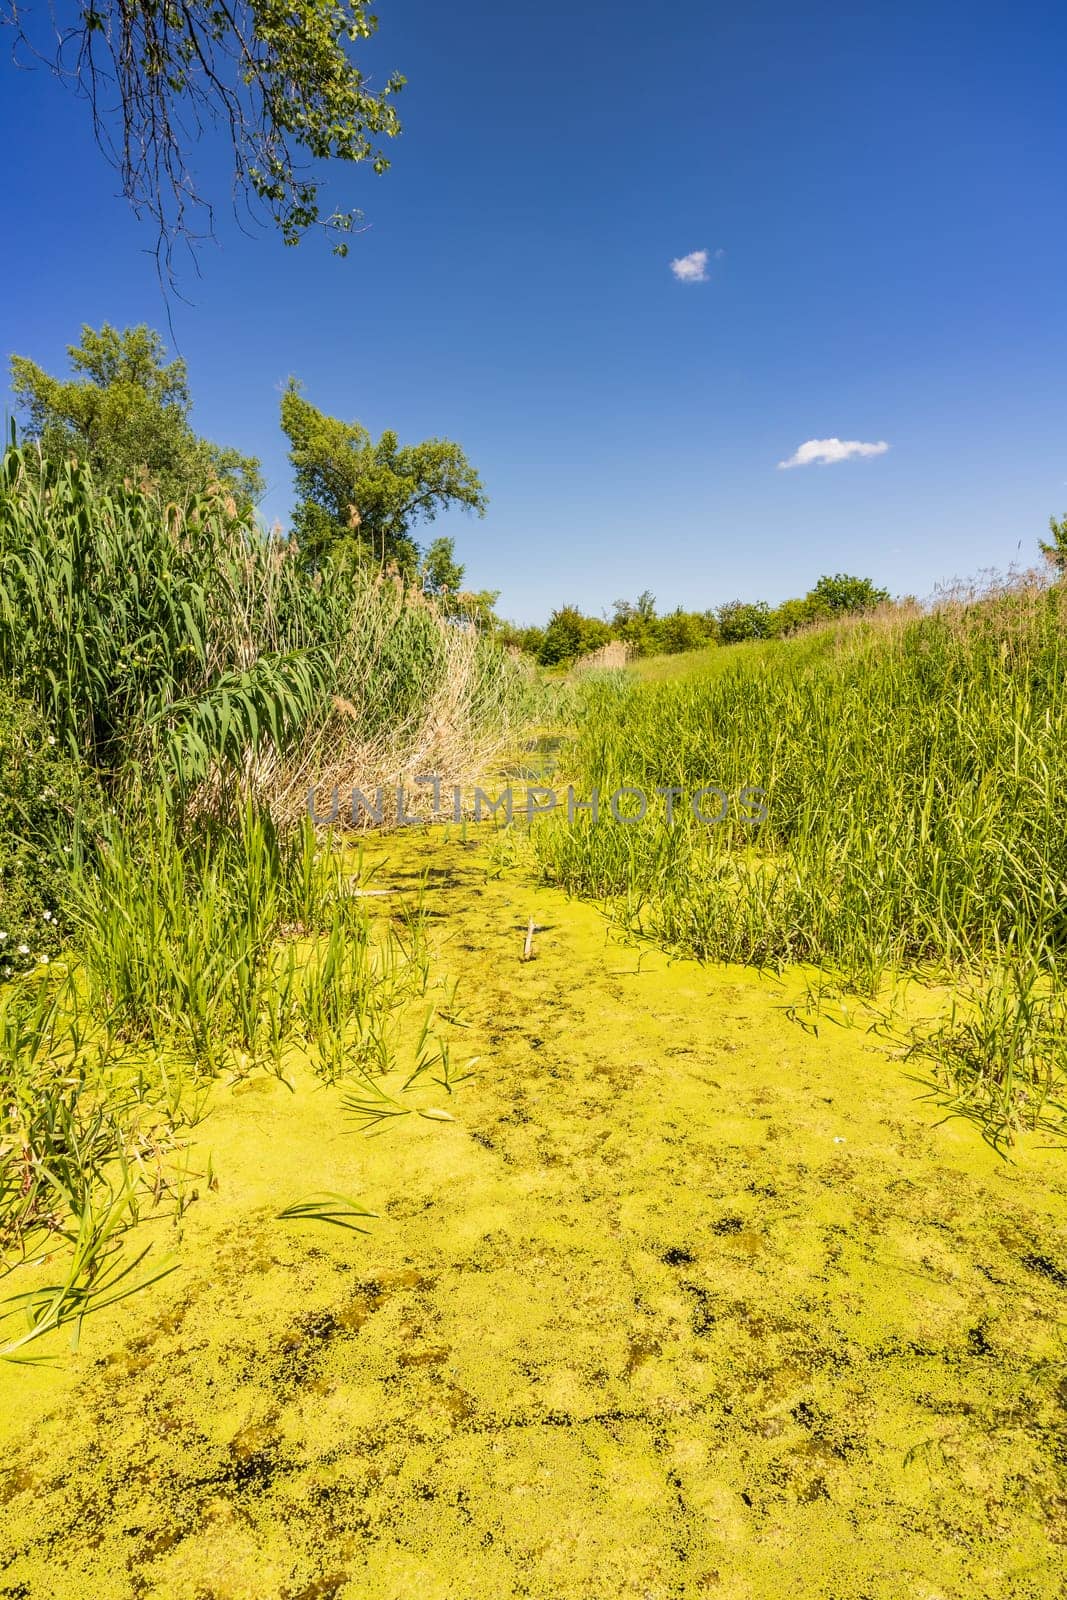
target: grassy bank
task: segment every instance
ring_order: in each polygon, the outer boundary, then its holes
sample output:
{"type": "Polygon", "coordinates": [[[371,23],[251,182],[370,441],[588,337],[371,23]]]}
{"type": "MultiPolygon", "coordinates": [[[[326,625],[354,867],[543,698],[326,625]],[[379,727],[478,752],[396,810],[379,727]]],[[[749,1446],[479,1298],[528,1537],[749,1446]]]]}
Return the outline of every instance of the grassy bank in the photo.
{"type": "Polygon", "coordinates": [[[725,652],[691,676],[657,684],[621,675],[589,685],[571,757],[576,787],[605,797],[598,821],[580,813],[573,827],[552,818],[536,826],[535,844],[544,873],[574,891],[607,900],[628,926],[703,959],[817,967],[852,991],[874,996],[889,973],[912,972],[953,982],[960,1000],[924,1052],[997,1131],[1046,1122],[1062,1127],[1067,1001],[1064,985],[1067,918],[1067,589],[1033,586],[945,606],[930,616],[892,615],[785,642],[725,652]],[[645,821],[619,825],[607,813],[607,797],[623,786],[679,791],[669,826],[663,799],[654,799],[645,821]],[[689,798],[708,786],[720,787],[700,804],[715,825],[696,819],[689,798]],[[748,787],[760,789],[765,820],[741,796],[748,787]]]}

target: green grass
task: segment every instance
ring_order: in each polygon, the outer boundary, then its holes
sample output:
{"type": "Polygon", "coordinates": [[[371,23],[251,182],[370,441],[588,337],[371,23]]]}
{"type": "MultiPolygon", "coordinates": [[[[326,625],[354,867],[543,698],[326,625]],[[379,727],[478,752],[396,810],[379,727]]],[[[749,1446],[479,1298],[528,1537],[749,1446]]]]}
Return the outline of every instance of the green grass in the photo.
{"type": "Polygon", "coordinates": [[[0,458],[0,670],[12,691],[0,709],[0,770],[7,793],[0,840],[0,1279],[55,1258],[60,1275],[0,1299],[0,1352],[22,1358],[27,1343],[144,1282],[124,1259],[124,1236],[146,1207],[181,1214],[184,1132],[203,1114],[213,1078],[268,1070],[283,1078],[294,1053],[327,1084],[346,1082],[363,1101],[406,1115],[405,1087],[431,1085],[447,1094],[456,1077],[426,1015],[404,1084],[386,1095],[379,1081],[396,1068],[406,1012],[423,1004],[429,964],[419,908],[371,924],[359,866],[314,828],[306,814],[308,789],[392,786],[401,775],[469,773],[506,742],[541,693],[488,637],[449,621],[413,587],[378,571],[326,563],[310,574],[294,547],[236,516],[211,494],[175,507],[142,492],[105,492],[73,461],[32,470],[14,446],[0,458]]]}
{"type": "Polygon", "coordinates": [[[652,684],[694,678],[704,679],[781,663],[790,671],[802,662],[816,660],[833,649],[834,629],[823,627],[786,640],[757,640],[725,645],[709,645],[697,650],[637,658],[625,670],[641,683],[652,684]]]}
{"type": "Polygon", "coordinates": [[[855,991],[874,996],[887,975],[906,970],[950,979],[960,990],[956,1016],[914,1047],[999,1134],[1048,1121],[1061,1127],[1067,1037],[1062,1030],[1067,943],[1067,589],[1027,588],[929,615],[880,619],[783,642],[712,652],[685,675],[658,681],[621,673],[587,686],[571,761],[580,790],[676,786],[687,794],[716,783],[731,795],[728,820],[714,828],[697,821],[683,802],[669,827],[660,807],[638,826],[580,817],[572,828],[553,819],[535,827],[535,843],[544,873],[576,892],[606,899],[629,926],[697,957],[765,965],[815,964],[855,991]],[[767,821],[747,823],[737,797],[750,784],[766,790],[767,821]]]}
{"type": "Polygon", "coordinates": [[[129,1280],[124,1236],[145,1210],[182,1212],[180,1147],[206,1108],[212,1079],[269,1071],[286,1081],[287,1060],[307,1061],[324,1085],[345,1084],[361,1099],[407,1114],[406,1089],[436,1084],[447,1094],[456,1077],[432,1028],[432,1008],[424,1006],[430,964],[419,902],[373,924],[359,859],[318,839],[311,825],[282,834],[264,813],[247,807],[233,822],[189,829],[187,823],[159,797],[150,815],[115,824],[93,869],[75,874],[71,912],[76,932],[70,956],[7,988],[0,1003],[0,1278],[52,1256],[66,1265],[59,1281],[0,1297],[0,1354],[21,1358],[32,1339],[88,1312],[156,1275],[129,1280]],[[397,1067],[405,1018],[414,1005],[426,1010],[404,1081],[387,1094],[380,1081],[397,1067]]]}

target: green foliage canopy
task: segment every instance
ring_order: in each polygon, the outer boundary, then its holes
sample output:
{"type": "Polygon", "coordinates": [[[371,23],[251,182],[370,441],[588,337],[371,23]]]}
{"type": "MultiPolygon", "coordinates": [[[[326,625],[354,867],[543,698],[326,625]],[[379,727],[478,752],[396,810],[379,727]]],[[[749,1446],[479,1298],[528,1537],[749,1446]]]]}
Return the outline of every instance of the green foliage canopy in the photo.
{"type": "MultiPolygon", "coordinates": [[[[616,599],[610,622],[584,615],[576,606],[562,606],[553,612],[546,628],[519,628],[511,624],[497,625],[501,641],[536,657],[543,666],[572,661],[599,648],[611,638],[622,640],[639,656],[692,651],[718,642],[728,644],[782,637],[836,617],[870,611],[890,598],[887,591],[876,586],[870,579],[838,574],[822,577],[804,597],[788,599],[773,608],[766,602],[729,601],[714,610],[686,611],[681,606],[663,616],[657,615],[654,595],[647,589],[635,601],[616,599]]],[[[1067,550],[1067,518],[1060,531],[1067,550]]],[[[1059,527],[1053,523],[1054,538],[1059,527]]]]}
{"type": "Polygon", "coordinates": [[[807,597],[816,613],[820,610],[832,616],[869,611],[890,600],[888,591],[878,587],[870,579],[840,573],[821,577],[807,597]]]}
{"type": "Polygon", "coordinates": [[[537,658],[542,665],[551,666],[570,661],[600,648],[611,639],[611,629],[603,620],[584,616],[576,606],[566,605],[554,611],[540,640],[537,658]]]}
{"type": "Polygon", "coordinates": [[[454,540],[446,537],[439,537],[433,541],[424,553],[419,568],[419,576],[424,594],[433,598],[438,607],[445,615],[469,619],[483,630],[491,629],[497,622],[493,609],[499,597],[499,591],[471,591],[464,588],[465,566],[456,562],[454,540]]]}
{"type": "Polygon", "coordinates": [[[719,635],[722,643],[727,644],[770,637],[773,632],[772,613],[767,603],[762,601],[747,603],[736,600],[720,606],[718,613],[719,635]]]}
{"type": "Polygon", "coordinates": [[[427,549],[421,562],[420,571],[424,592],[438,599],[456,595],[462,591],[465,567],[455,561],[454,540],[443,536],[434,540],[427,549]]]}
{"type": "Polygon", "coordinates": [[[405,81],[397,73],[372,92],[349,50],[377,32],[377,20],[364,0],[303,0],[298,9],[280,0],[144,0],[57,0],[55,7],[8,5],[15,38],[88,102],[97,144],[120,177],[123,193],[138,214],[147,214],[158,227],[157,253],[169,268],[174,240],[196,238],[192,219],[199,215],[211,226],[211,205],[199,192],[189,158],[206,128],[218,127],[232,147],[234,199],[253,212],[264,212],[288,244],[296,244],[309,229],[322,227],[342,255],[360,213],[327,208],[315,162],[369,163],[379,174],[389,166],[380,143],[401,131],[393,100],[405,81]]]}
{"type": "Polygon", "coordinates": [[[51,462],[74,456],[90,465],[98,484],[119,488],[126,484],[149,487],[167,500],[183,501],[217,482],[233,497],[237,511],[245,514],[264,491],[258,460],[200,438],[189,423],[191,404],[184,360],[165,361],[166,348],[159,334],[142,325],[121,331],[106,323],[99,331],[83,325],[81,344],[67,347],[75,377],[65,380],[51,376],[27,357],[11,357],[12,388],[28,417],[27,431],[51,462]]]}
{"type": "Polygon", "coordinates": [[[1054,517],[1050,517],[1049,523],[1050,541],[1040,541],[1040,548],[1045,558],[1060,576],[1067,575],[1067,513],[1059,521],[1054,517]]]}
{"type": "Polygon", "coordinates": [[[415,445],[401,446],[395,432],[385,431],[376,444],[363,426],[327,416],[304,398],[296,381],[290,381],[281,401],[281,424],[290,442],[289,458],[294,468],[298,500],[292,519],[293,530],[306,563],[316,568],[328,554],[346,553],[359,559],[395,563],[404,572],[414,572],[419,550],[410,530],[421,521],[432,521],[440,511],[456,504],[484,514],[488,502],[478,475],[457,443],[434,438],[415,445]]]}

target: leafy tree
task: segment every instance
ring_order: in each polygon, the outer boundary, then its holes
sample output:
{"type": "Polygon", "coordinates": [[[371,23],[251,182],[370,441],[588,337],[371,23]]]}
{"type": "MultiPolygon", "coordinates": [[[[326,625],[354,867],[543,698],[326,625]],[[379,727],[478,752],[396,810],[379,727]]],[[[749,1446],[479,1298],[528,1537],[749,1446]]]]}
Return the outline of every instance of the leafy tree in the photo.
{"type": "Polygon", "coordinates": [[[34,10],[11,2],[7,8],[19,42],[53,65],[56,75],[88,101],[96,143],[120,177],[123,193],[138,215],[145,213],[158,225],[157,253],[168,267],[174,240],[196,238],[192,221],[198,214],[211,226],[211,205],[200,195],[189,160],[205,126],[219,126],[232,148],[234,198],[254,213],[263,211],[293,245],[311,228],[323,227],[342,255],[359,212],[328,210],[313,162],[370,163],[379,174],[389,166],[380,143],[401,131],[393,100],[405,81],[395,74],[373,92],[349,54],[349,47],[374,35],[378,23],[365,0],[307,0],[296,10],[278,0],[147,0],[57,0],[55,7],[34,10]]]}
{"type": "Polygon", "coordinates": [[[699,648],[715,635],[709,632],[707,619],[701,613],[687,612],[679,607],[660,620],[659,631],[661,647],[665,653],[679,653],[699,648]]]}
{"type": "Polygon", "coordinates": [[[1042,554],[1060,576],[1067,575],[1067,513],[1059,521],[1050,516],[1049,525],[1051,540],[1039,542],[1042,554]]]}
{"type": "Polygon", "coordinates": [[[531,655],[538,655],[543,642],[545,630],[534,625],[520,630],[519,647],[531,655]]]}
{"type": "Polygon", "coordinates": [[[485,632],[491,631],[498,623],[494,608],[499,598],[500,592],[487,590],[479,591],[461,590],[455,598],[454,613],[473,622],[478,629],[485,632]]]}
{"type": "Polygon", "coordinates": [[[839,573],[832,576],[821,576],[806,598],[814,606],[821,607],[832,616],[869,611],[889,600],[889,591],[876,587],[872,580],[839,573]]]}
{"type": "Polygon", "coordinates": [[[580,654],[586,654],[600,649],[611,641],[611,630],[606,621],[599,617],[584,617],[581,638],[580,654]]]}
{"type": "Polygon", "coordinates": [[[610,627],[613,634],[630,645],[636,654],[642,656],[657,653],[662,647],[659,623],[656,616],[655,596],[647,589],[638,598],[636,604],[622,599],[615,601],[610,627]]]}
{"type": "Polygon", "coordinates": [[[454,539],[439,537],[432,542],[425,552],[420,567],[420,571],[424,592],[438,598],[459,593],[462,589],[465,567],[455,562],[454,539]]]}
{"type": "Polygon", "coordinates": [[[586,617],[575,606],[564,606],[554,611],[545,630],[538,652],[538,659],[541,664],[550,666],[570,661],[599,648],[610,640],[611,634],[609,626],[602,619],[586,617]]]}
{"type": "Polygon", "coordinates": [[[506,648],[518,650],[527,655],[538,657],[546,630],[535,625],[520,626],[509,621],[500,621],[497,626],[497,639],[506,648]]]}
{"type": "Polygon", "coordinates": [[[44,457],[56,461],[72,456],[89,463],[97,480],[106,486],[146,486],[166,499],[182,501],[218,482],[233,496],[236,511],[245,515],[264,490],[258,460],[199,438],[189,422],[191,403],[184,360],[165,363],[166,348],[159,334],[142,325],[120,331],[106,323],[99,331],[83,325],[81,344],[67,347],[75,378],[57,379],[24,356],[11,357],[12,388],[28,415],[27,434],[38,442],[44,457]]]}
{"type": "Polygon", "coordinates": [[[787,637],[821,619],[825,619],[830,615],[827,607],[820,603],[813,603],[810,598],[791,598],[780,603],[771,613],[771,630],[774,637],[787,637]]]}
{"type": "Polygon", "coordinates": [[[290,442],[289,458],[295,469],[298,502],[293,515],[293,530],[307,564],[316,568],[328,554],[345,552],[357,558],[394,562],[405,572],[415,571],[419,551],[410,529],[420,521],[432,521],[440,510],[457,504],[484,514],[488,502],[478,475],[457,443],[436,438],[402,448],[394,431],[385,431],[376,445],[364,427],[327,416],[304,398],[296,381],[291,381],[282,397],[281,424],[290,442]]]}
{"type": "Polygon", "coordinates": [[[440,610],[447,615],[468,620],[484,631],[489,630],[498,623],[493,610],[501,591],[470,591],[463,588],[465,568],[455,561],[454,539],[442,537],[433,541],[424,554],[418,571],[424,593],[433,597],[440,610]]]}
{"type": "Polygon", "coordinates": [[[766,602],[744,603],[736,599],[719,607],[718,614],[720,640],[725,644],[770,637],[772,632],[771,612],[766,602]]]}

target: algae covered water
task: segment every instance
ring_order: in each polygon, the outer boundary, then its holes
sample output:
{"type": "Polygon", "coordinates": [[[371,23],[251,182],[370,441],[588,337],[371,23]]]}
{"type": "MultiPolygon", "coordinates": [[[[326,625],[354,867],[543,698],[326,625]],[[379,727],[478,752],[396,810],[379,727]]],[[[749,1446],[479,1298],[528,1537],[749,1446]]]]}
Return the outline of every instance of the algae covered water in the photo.
{"type": "Polygon", "coordinates": [[[111,1600],[375,1600],[379,1597],[698,1597],[1047,1597],[1067,1580],[1062,1327],[1067,1193],[1061,1154],[1029,1141],[1005,1163],[966,1121],[942,1124],[877,1036],[858,1028],[797,1026],[798,983],[677,959],[620,939],[597,911],[533,883],[463,833],[435,830],[390,838],[376,883],[399,901],[420,892],[432,939],[441,1027],[473,1074],[446,1100],[451,1121],[413,1118],[368,1139],[345,1117],[343,1092],[300,1068],[215,1085],[209,1114],[194,1132],[190,1168],[213,1171],[180,1220],[144,1221],[177,1269],[150,1290],[87,1320],[76,1355],[59,1340],[43,1367],[0,1366],[0,1595],[111,1600]],[[363,1233],[277,1217],[312,1188],[358,1197],[370,1213],[363,1233]],[[534,959],[522,960],[531,917],[534,959]]]}

